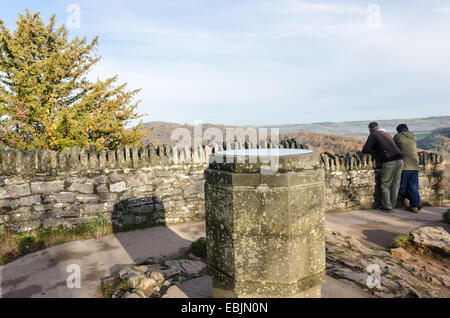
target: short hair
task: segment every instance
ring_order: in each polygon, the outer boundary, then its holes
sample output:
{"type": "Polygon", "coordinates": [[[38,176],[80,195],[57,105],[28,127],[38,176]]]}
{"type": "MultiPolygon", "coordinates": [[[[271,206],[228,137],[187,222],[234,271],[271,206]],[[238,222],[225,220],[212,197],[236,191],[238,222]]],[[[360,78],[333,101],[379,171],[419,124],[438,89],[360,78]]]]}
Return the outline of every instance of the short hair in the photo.
{"type": "Polygon", "coordinates": [[[368,127],[370,129],[372,129],[378,126],[378,123],[376,122],[371,122],[368,127]]]}
{"type": "Polygon", "coordinates": [[[403,131],[408,131],[408,129],[407,125],[403,123],[403,124],[398,125],[396,129],[398,133],[405,132],[403,131]]]}

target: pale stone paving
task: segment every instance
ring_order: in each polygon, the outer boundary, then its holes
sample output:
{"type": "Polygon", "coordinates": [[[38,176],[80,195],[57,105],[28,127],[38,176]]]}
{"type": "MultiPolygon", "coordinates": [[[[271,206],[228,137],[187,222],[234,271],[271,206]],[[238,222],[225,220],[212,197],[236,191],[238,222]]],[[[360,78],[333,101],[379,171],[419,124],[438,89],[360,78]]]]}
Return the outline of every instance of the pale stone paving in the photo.
{"type": "MultiPolygon", "coordinates": [[[[0,294],[4,297],[102,297],[101,281],[130,265],[145,262],[148,258],[173,260],[189,248],[191,242],[205,235],[204,222],[199,222],[167,227],[158,227],[126,233],[121,233],[98,240],[69,243],[28,255],[12,263],[0,267],[0,294]],[[69,264],[79,264],[82,270],[82,289],[68,289],[66,285],[67,274],[66,269],[69,264]]],[[[333,268],[328,265],[328,277],[322,288],[322,297],[371,297],[369,289],[363,284],[368,274],[363,267],[373,260],[380,265],[390,266],[389,271],[384,274],[386,279],[382,287],[386,289],[379,295],[390,296],[413,295],[408,292],[424,297],[433,295],[448,282],[442,272],[435,274],[430,270],[429,264],[425,264],[428,277],[421,268],[415,270],[424,275],[417,284],[418,278],[408,272],[397,263],[401,260],[408,261],[402,266],[413,269],[420,264],[410,260],[414,257],[406,251],[395,249],[389,253],[389,248],[367,243],[371,238],[365,236],[364,223],[371,224],[375,215],[378,221],[376,225],[382,232],[391,221],[398,222],[396,235],[409,233],[421,227],[432,225],[444,227],[448,232],[448,227],[440,221],[446,208],[427,208],[417,215],[397,210],[392,214],[382,214],[376,210],[356,211],[340,214],[327,214],[327,233],[338,232],[352,235],[352,238],[340,235],[337,246],[329,244],[328,262],[343,260],[333,268]],[[420,289],[421,287],[430,287],[430,295],[420,289]],[[343,244],[346,253],[339,252],[339,244],[343,244]],[[386,251],[373,250],[374,245],[386,251]],[[405,285],[393,276],[401,278],[405,285]],[[431,283],[425,278],[430,277],[431,283]]],[[[162,284],[160,290],[169,287],[163,297],[211,297],[211,287],[209,278],[200,274],[198,278],[180,282],[173,281],[174,285],[162,284]]],[[[176,277],[180,270],[188,271],[200,268],[200,263],[187,263],[181,260],[173,263],[177,268],[169,272],[170,277],[176,277]]],[[[146,286],[152,285],[152,281],[148,280],[146,286]]],[[[187,279],[185,274],[182,279],[187,279]]]]}

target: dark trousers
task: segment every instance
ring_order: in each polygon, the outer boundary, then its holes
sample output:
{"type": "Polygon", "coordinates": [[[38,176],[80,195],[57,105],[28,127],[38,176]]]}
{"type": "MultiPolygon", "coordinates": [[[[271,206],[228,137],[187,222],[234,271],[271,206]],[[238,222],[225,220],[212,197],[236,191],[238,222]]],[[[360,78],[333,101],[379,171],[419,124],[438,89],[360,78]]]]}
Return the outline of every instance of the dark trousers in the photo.
{"type": "Polygon", "coordinates": [[[411,207],[419,207],[420,201],[419,187],[418,172],[417,170],[406,170],[402,172],[399,194],[400,196],[409,200],[411,207]]]}

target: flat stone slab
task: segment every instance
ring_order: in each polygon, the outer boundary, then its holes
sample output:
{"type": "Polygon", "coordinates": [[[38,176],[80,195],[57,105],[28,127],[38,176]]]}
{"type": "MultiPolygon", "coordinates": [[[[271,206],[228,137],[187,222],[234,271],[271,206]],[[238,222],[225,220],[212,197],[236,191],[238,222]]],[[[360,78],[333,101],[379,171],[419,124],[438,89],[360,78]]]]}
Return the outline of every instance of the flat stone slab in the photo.
{"type": "Polygon", "coordinates": [[[179,261],[184,271],[185,272],[190,275],[196,275],[202,272],[206,272],[206,267],[207,267],[206,263],[202,262],[202,261],[182,260],[179,261]]]}
{"type": "MultiPolygon", "coordinates": [[[[212,280],[210,276],[204,276],[202,277],[196,278],[171,287],[167,291],[161,298],[212,298],[212,280]]],[[[327,276],[325,282],[322,287],[322,298],[372,298],[374,297],[363,290],[346,281],[340,280],[327,276]]]]}
{"type": "Polygon", "coordinates": [[[167,291],[161,298],[212,298],[212,278],[209,276],[203,276],[198,278],[192,279],[170,287],[167,291]]]}
{"type": "Polygon", "coordinates": [[[312,169],[317,169],[321,167],[320,158],[319,154],[311,150],[299,149],[288,149],[270,148],[268,149],[246,149],[222,151],[216,153],[211,156],[209,160],[209,168],[218,170],[242,173],[244,172],[253,173],[262,173],[266,174],[293,171],[300,171],[312,169]]]}
{"type": "Polygon", "coordinates": [[[366,292],[362,289],[348,282],[348,281],[336,279],[327,275],[325,282],[322,286],[322,298],[376,298],[373,296],[366,292]]]}
{"type": "Polygon", "coordinates": [[[441,227],[423,227],[419,229],[412,232],[413,240],[414,244],[423,245],[433,250],[435,250],[447,255],[450,255],[450,234],[446,230],[441,227]]]}

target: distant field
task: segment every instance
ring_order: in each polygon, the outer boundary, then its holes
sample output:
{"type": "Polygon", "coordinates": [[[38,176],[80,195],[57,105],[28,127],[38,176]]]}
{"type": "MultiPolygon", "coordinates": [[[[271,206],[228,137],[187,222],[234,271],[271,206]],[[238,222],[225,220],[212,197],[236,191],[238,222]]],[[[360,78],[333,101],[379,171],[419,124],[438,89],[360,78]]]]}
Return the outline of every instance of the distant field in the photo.
{"type": "Polygon", "coordinates": [[[422,132],[414,132],[415,135],[417,139],[420,139],[431,135],[433,133],[430,131],[426,131],[422,132]]]}

